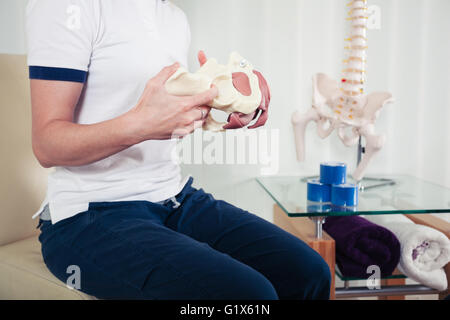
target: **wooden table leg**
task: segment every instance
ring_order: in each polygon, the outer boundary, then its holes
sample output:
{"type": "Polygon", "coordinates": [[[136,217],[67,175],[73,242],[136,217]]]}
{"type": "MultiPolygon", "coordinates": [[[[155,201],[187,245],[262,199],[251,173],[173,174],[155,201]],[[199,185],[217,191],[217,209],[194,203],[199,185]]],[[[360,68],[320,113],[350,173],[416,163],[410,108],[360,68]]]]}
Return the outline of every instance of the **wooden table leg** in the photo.
{"type": "MultiPolygon", "coordinates": [[[[399,279],[384,279],[380,281],[380,285],[383,287],[384,286],[401,285],[405,285],[406,283],[406,279],[402,278],[397,278],[399,279]]],[[[405,296],[381,296],[377,298],[379,299],[377,300],[405,300],[405,296]]],[[[399,271],[396,269],[393,273],[393,275],[401,275],[400,271],[399,271]]]]}
{"type": "Polygon", "coordinates": [[[317,239],[315,235],[315,224],[308,218],[299,217],[293,218],[289,217],[278,205],[274,205],[274,223],[281,228],[299,238],[302,240],[319,253],[329,266],[332,278],[330,294],[330,299],[335,300],[335,241],[324,231],[322,239],[317,239]]]}

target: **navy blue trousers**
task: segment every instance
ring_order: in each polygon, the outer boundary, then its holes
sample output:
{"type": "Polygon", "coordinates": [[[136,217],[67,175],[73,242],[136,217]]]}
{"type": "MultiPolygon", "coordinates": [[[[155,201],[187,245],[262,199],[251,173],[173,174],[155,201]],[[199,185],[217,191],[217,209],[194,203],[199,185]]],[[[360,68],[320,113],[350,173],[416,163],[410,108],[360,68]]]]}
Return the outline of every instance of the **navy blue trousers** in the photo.
{"type": "Polygon", "coordinates": [[[65,283],[73,273],[69,266],[77,266],[80,271],[80,290],[101,299],[155,299],[162,300],[197,299],[264,300],[287,299],[328,299],[331,279],[328,266],[318,254],[299,239],[261,218],[225,202],[214,199],[212,195],[191,186],[192,178],[176,198],[181,205],[173,209],[173,202],[158,204],[146,201],[90,202],[88,210],[52,225],[49,221],[42,221],[40,239],[43,257],[49,270],[65,283]]]}

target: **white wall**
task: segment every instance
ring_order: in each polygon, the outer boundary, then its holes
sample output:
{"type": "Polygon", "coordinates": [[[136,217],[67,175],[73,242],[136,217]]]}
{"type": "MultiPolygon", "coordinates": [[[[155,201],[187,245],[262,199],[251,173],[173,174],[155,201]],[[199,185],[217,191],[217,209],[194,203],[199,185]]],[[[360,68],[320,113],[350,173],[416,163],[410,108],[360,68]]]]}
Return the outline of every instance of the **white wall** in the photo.
{"type": "MultiPolygon", "coordinates": [[[[267,78],[271,86],[273,96],[269,122],[265,129],[280,129],[280,174],[300,173],[316,173],[319,162],[326,160],[342,160],[354,166],[356,149],[346,149],[336,137],[323,141],[316,136],[314,125],[309,126],[307,142],[307,162],[296,163],[290,117],[297,108],[308,109],[311,99],[311,76],[319,70],[339,78],[343,51],[345,0],[178,0],[173,1],[186,12],[191,23],[192,39],[190,63],[192,71],[196,69],[195,53],[200,49],[205,49],[208,55],[225,62],[230,51],[236,50],[248,58],[267,78]]],[[[450,29],[450,20],[447,16],[450,11],[450,0],[369,0],[370,4],[376,4],[382,8],[381,30],[369,31],[368,91],[390,90],[398,102],[384,109],[377,124],[378,131],[387,133],[389,140],[370,168],[369,173],[403,173],[416,176],[450,187],[450,66],[450,44],[447,40],[450,29]]],[[[217,196],[270,219],[272,202],[254,182],[253,178],[260,174],[260,167],[251,165],[184,166],[184,171],[197,177],[196,183],[217,196]]],[[[0,0],[0,53],[25,53],[23,14],[27,0],[0,0]]]]}
{"type": "Polygon", "coordinates": [[[26,52],[24,31],[24,13],[27,0],[0,0],[0,53],[15,54],[23,54],[26,52]]]}

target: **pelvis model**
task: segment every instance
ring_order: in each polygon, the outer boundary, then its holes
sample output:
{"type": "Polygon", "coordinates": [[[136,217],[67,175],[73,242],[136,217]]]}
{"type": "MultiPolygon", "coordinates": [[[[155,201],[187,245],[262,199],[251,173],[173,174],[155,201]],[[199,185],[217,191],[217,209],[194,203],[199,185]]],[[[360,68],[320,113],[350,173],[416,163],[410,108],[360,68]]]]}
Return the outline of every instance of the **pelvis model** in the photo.
{"type": "Polygon", "coordinates": [[[223,111],[228,114],[228,123],[222,123],[215,121],[210,113],[203,126],[203,130],[218,131],[222,131],[228,129],[236,129],[246,127],[254,120],[257,121],[247,128],[256,128],[264,125],[268,117],[268,109],[270,101],[270,91],[267,82],[260,72],[254,70],[252,65],[237,53],[233,52],[230,56],[228,65],[221,65],[214,59],[210,59],[195,73],[189,73],[185,68],[179,68],[173,76],[167,81],[165,86],[168,93],[179,96],[188,95],[194,95],[208,90],[213,83],[219,90],[218,96],[210,105],[210,107],[223,111]]]}
{"type": "Polygon", "coordinates": [[[292,115],[297,152],[298,161],[305,161],[305,131],[308,124],[312,121],[316,122],[318,135],[323,139],[327,137],[335,130],[344,144],[349,147],[358,144],[360,137],[364,137],[366,143],[364,156],[353,174],[353,178],[358,181],[362,179],[369,163],[373,157],[383,146],[385,142],[385,135],[375,133],[375,123],[380,111],[384,105],[393,101],[391,93],[385,92],[377,92],[369,94],[364,93],[367,40],[366,36],[368,16],[367,0],[356,0],[349,3],[349,16],[347,20],[351,21],[351,27],[350,36],[346,39],[348,55],[344,61],[343,77],[340,83],[324,74],[320,73],[313,76],[313,87],[312,108],[305,113],[298,111],[292,115]]]}

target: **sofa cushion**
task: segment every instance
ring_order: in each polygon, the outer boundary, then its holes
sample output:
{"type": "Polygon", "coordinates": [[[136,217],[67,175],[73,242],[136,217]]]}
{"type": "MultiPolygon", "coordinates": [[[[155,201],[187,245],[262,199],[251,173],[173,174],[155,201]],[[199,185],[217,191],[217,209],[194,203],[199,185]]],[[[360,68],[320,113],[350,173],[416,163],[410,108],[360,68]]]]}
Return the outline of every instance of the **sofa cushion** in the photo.
{"type": "Polygon", "coordinates": [[[8,245],[0,246],[0,299],[6,299],[10,300],[15,299],[30,299],[49,300],[53,299],[64,300],[91,300],[96,298],[73,289],[69,289],[65,284],[51,274],[44,262],[41,253],[41,246],[36,235],[24,240],[18,241],[8,245]]]}

